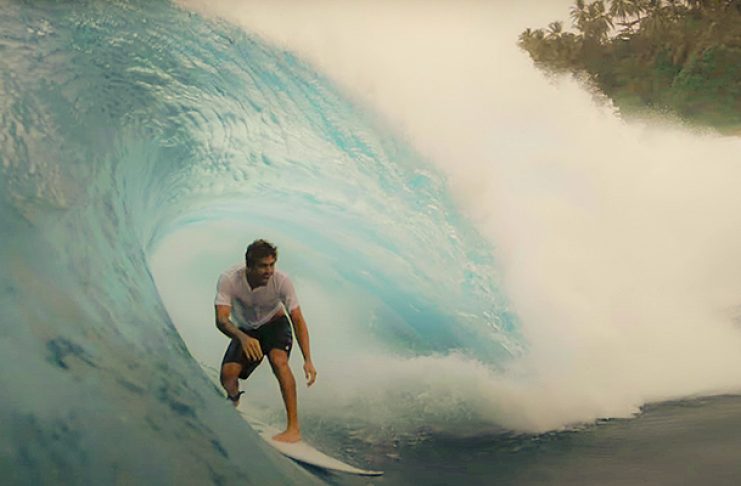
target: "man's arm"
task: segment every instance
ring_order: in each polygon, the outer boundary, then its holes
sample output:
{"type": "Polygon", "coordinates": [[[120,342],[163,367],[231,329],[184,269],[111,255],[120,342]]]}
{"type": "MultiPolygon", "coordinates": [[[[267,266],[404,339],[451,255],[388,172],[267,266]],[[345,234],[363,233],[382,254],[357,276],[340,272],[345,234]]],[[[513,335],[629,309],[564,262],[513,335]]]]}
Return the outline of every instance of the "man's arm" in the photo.
{"type": "Polygon", "coordinates": [[[317,373],[312,361],[310,348],[308,328],[299,306],[290,311],[290,315],[291,319],[298,343],[304,358],[304,369],[307,382],[307,386],[311,386],[315,382],[317,373]]]}
{"type": "Polygon", "coordinates": [[[251,359],[256,361],[262,358],[262,351],[258,340],[247,335],[231,322],[230,318],[231,312],[231,307],[226,305],[215,305],[216,325],[219,330],[228,337],[232,339],[238,339],[241,343],[245,354],[251,359]]]}

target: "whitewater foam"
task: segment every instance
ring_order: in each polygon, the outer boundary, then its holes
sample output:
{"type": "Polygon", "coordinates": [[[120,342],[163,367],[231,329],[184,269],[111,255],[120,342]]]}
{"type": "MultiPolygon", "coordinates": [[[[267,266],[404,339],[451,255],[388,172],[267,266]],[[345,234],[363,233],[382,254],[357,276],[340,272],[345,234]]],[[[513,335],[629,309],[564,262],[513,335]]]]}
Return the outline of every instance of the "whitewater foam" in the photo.
{"type": "MultiPolygon", "coordinates": [[[[734,320],[741,290],[741,217],[736,210],[741,200],[735,186],[741,175],[737,160],[741,147],[740,139],[693,131],[667,120],[628,124],[618,118],[609,104],[572,79],[544,77],[515,45],[518,32],[567,15],[567,4],[533,8],[472,2],[459,9],[443,3],[428,4],[368,2],[262,6],[255,2],[208,5],[188,0],[189,7],[220,15],[309,60],[355,98],[398,130],[445,175],[457,203],[493,245],[504,276],[504,289],[524,327],[530,351],[519,365],[529,380],[503,375],[483,380],[487,384],[470,391],[469,402],[489,396],[510,396],[491,420],[534,431],[603,416],[627,416],[646,402],[706,393],[736,392],[741,389],[741,340],[734,320]],[[509,394],[507,385],[521,391],[509,394]]],[[[460,380],[450,379],[450,391],[460,380]]],[[[475,363],[468,374],[477,375],[475,363]]]]}

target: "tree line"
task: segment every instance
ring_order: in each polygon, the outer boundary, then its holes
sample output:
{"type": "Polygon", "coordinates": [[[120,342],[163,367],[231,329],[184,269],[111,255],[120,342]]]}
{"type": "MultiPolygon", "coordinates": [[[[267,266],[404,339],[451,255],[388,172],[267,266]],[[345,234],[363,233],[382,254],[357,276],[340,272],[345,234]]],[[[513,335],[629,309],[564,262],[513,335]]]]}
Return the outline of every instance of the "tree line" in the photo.
{"type": "Polygon", "coordinates": [[[598,0],[590,2],[576,0],[570,11],[572,30],[566,30],[560,21],[551,22],[546,28],[527,29],[520,35],[518,45],[527,51],[538,67],[553,72],[571,72],[588,78],[593,84],[613,100],[618,108],[625,113],[648,109],[672,112],[689,121],[708,125],[734,133],[741,133],[741,0],[598,0]]]}

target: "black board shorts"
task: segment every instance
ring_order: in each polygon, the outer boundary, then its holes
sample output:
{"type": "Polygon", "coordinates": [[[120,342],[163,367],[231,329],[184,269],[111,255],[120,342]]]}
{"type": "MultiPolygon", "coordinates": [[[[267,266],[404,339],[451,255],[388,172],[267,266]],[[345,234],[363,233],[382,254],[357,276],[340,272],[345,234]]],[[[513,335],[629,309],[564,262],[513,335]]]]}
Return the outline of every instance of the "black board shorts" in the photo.
{"type": "MultiPolygon", "coordinates": [[[[243,332],[259,341],[263,355],[268,355],[269,351],[273,349],[280,349],[285,351],[290,357],[290,352],[292,348],[293,336],[289,320],[286,316],[282,316],[267,323],[255,329],[240,328],[243,332]]],[[[263,360],[254,361],[250,360],[244,353],[241,343],[238,339],[232,339],[226,351],[222,362],[222,366],[227,363],[237,363],[243,366],[240,375],[240,379],[246,379],[263,360]]]]}

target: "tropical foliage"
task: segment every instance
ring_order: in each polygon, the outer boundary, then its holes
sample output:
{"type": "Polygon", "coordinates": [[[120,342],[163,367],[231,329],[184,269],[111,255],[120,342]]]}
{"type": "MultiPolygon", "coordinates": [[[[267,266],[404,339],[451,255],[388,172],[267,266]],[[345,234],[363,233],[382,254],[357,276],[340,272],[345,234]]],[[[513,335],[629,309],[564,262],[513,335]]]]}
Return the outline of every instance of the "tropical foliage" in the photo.
{"type": "Polygon", "coordinates": [[[527,29],[519,36],[519,45],[528,52],[538,67],[551,71],[575,73],[587,77],[625,113],[648,108],[673,112],[687,120],[711,125],[728,132],[741,133],[741,0],[596,0],[589,3],[584,0],[576,0],[570,11],[570,18],[574,31],[565,31],[561,22],[553,22],[545,29],[527,29]]]}

